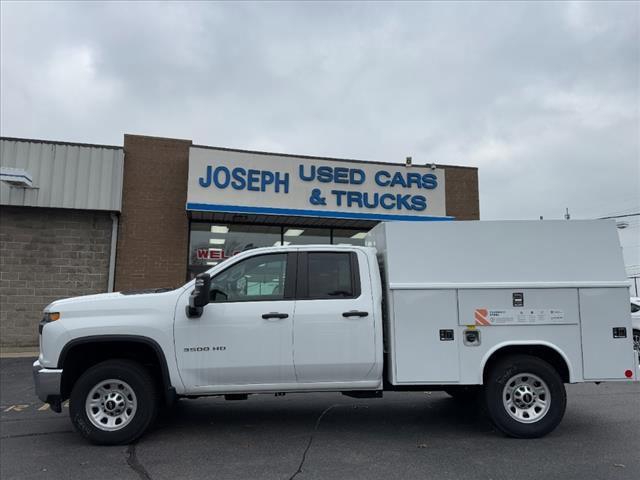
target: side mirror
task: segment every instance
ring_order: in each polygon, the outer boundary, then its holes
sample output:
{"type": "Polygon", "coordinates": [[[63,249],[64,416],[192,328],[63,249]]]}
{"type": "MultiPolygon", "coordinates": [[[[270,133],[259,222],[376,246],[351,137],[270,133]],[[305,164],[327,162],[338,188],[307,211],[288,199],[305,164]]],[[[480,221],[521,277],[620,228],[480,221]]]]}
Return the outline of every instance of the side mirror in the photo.
{"type": "Polygon", "coordinates": [[[211,276],[207,273],[203,273],[196,276],[195,287],[189,298],[189,304],[187,307],[187,316],[192,317],[198,317],[202,315],[203,307],[209,303],[210,296],[211,276]]]}

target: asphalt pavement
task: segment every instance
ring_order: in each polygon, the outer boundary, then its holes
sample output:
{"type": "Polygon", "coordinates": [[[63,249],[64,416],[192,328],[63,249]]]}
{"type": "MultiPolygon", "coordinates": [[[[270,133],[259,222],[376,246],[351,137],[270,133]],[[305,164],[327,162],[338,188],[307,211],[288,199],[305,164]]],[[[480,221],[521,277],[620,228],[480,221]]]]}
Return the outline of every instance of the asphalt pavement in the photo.
{"type": "Polygon", "coordinates": [[[510,440],[494,430],[477,408],[457,402],[443,393],[388,393],[381,399],[354,399],[331,393],[287,395],[283,397],[256,395],[245,401],[228,401],[218,398],[182,400],[168,413],[161,416],[154,427],[133,446],[101,447],[88,444],[74,431],[68,417],[68,408],[56,415],[34,396],[30,369],[33,358],[0,359],[0,479],[24,479],[261,479],[298,480],[327,479],[497,479],[640,479],[640,383],[585,384],[568,386],[567,414],[558,429],[545,438],[533,440],[510,440]]]}

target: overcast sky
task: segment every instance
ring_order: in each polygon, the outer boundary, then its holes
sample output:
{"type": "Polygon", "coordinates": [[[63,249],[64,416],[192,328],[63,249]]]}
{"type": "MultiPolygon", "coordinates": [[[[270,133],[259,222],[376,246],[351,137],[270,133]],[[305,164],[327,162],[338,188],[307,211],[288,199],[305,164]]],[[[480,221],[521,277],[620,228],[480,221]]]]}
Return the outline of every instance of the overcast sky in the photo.
{"type": "MultiPolygon", "coordinates": [[[[479,166],[482,219],[561,218],[567,206],[575,219],[640,211],[640,3],[608,3],[299,3],[7,3],[1,3],[1,135],[122,145],[124,132],[192,139],[197,144],[396,162],[411,154],[415,162],[479,166]]],[[[625,236],[636,238],[627,245],[640,244],[640,220],[636,216],[625,236]]]]}

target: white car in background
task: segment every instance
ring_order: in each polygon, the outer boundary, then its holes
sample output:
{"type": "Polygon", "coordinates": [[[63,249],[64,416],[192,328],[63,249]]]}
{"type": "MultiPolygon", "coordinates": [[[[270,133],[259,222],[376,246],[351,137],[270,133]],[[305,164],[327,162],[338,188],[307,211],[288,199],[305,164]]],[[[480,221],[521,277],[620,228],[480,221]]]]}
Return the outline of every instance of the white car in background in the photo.
{"type": "Polygon", "coordinates": [[[639,362],[640,364],[640,297],[631,297],[631,313],[632,319],[633,339],[634,349],[638,352],[639,362]]]}

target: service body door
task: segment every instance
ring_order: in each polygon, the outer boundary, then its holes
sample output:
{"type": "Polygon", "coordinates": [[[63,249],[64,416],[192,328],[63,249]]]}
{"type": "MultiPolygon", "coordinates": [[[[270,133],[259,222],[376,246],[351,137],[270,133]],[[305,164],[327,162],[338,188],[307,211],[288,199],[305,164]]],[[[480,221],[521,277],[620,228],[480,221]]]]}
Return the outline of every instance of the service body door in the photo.
{"type": "Polygon", "coordinates": [[[635,351],[633,351],[631,318],[629,310],[629,292],[627,287],[620,288],[579,288],[579,294],[584,380],[603,380],[626,379],[625,372],[637,368],[635,351]]]}
{"type": "Polygon", "coordinates": [[[395,378],[398,384],[433,383],[445,383],[458,381],[460,376],[459,359],[459,350],[463,343],[457,324],[458,320],[457,294],[455,290],[404,289],[392,291],[393,313],[393,340],[395,378]]]}
{"type": "Polygon", "coordinates": [[[298,383],[321,382],[359,382],[375,379],[376,346],[373,301],[367,259],[363,252],[343,250],[339,251],[300,251],[298,261],[298,285],[294,324],[294,361],[298,383]]]}
{"type": "Polygon", "coordinates": [[[295,383],[292,349],[294,303],[293,296],[295,269],[295,253],[273,253],[244,258],[212,277],[211,303],[204,307],[202,317],[186,317],[185,309],[191,290],[184,293],[176,313],[175,330],[175,345],[178,365],[183,382],[188,391],[214,390],[218,387],[226,385],[283,385],[295,383]]]}

